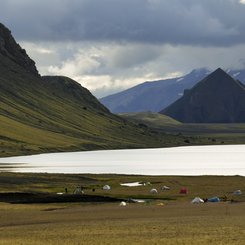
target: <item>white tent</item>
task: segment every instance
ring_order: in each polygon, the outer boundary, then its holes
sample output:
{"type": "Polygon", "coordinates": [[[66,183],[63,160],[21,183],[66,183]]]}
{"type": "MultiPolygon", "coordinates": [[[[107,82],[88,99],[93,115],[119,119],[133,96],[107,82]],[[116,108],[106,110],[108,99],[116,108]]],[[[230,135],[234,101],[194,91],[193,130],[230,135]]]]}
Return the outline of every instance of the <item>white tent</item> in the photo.
{"type": "Polygon", "coordinates": [[[191,202],[193,204],[197,204],[204,203],[204,200],[199,197],[195,197],[191,202]]]}
{"type": "Polygon", "coordinates": [[[102,189],[105,190],[110,190],[112,188],[108,185],[104,185],[102,189]]]}
{"type": "Polygon", "coordinates": [[[162,186],[162,188],[160,189],[165,190],[170,190],[170,187],[166,186],[162,186]]]}
{"type": "Polygon", "coordinates": [[[233,192],[233,195],[241,195],[242,194],[241,190],[235,190],[237,191],[233,192]]]}
{"type": "Polygon", "coordinates": [[[74,191],[73,193],[76,194],[84,194],[84,193],[81,186],[77,186],[74,191]]]}
{"type": "Polygon", "coordinates": [[[127,204],[127,203],[123,201],[118,205],[121,206],[126,206],[127,204]]]}
{"type": "Polygon", "coordinates": [[[154,188],[150,190],[150,193],[153,194],[158,194],[158,193],[157,189],[154,188]]]}

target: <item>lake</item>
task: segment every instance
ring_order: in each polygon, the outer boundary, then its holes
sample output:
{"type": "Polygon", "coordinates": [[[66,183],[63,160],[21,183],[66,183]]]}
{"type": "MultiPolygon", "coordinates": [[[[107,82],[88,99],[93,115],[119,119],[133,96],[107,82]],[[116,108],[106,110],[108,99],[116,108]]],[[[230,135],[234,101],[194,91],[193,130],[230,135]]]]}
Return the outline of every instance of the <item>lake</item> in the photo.
{"type": "Polygon", "coordinates": [[[71,173],[105,173],[128,174],[153,175],[240,175],[245,176],[245,145],[219,145],[215,146],[191,146],[183,147],[144,149],[116,150],[94,151],[59,153],[52,153],[36,155],[14,157],[0,158],[0,171],[22,172],[71,173]]]}

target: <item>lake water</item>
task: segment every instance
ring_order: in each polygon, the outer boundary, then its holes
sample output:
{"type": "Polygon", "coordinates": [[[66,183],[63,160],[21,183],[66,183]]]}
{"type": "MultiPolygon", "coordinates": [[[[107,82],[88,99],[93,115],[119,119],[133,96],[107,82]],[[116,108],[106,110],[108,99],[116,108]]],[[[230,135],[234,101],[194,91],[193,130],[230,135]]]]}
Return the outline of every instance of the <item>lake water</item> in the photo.
{"type": "Polygon", "coordinates": [[[106,173],[129,174],[154,175],[240,175],[245,176],[245,145],[220,145],[218,146],[195,146],[151,149],[115,150],[78,152],[62,153],[54,153],[26,156],[4,158],[0,158],[0,171],[25,172],[69,173],[106,173]]]}

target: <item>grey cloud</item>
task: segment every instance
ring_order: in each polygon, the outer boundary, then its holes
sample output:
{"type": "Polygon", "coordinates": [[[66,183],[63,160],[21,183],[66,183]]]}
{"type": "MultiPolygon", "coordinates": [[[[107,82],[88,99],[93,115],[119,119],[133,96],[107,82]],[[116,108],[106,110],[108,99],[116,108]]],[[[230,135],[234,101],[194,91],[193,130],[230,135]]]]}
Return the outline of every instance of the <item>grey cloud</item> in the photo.
{"type": "Polygon", "coordinates": [[[34,0],[6,0],[1,2],[0,16],[0,20],[10,27],[18,38],[27,41],[44,40],[54,41],[61,40],[65,41],[69,40],[74,41],[103,41],[126,42],[149,43],[164,43],[209,46],[227,46],[235,44],[244,43],[245,39],[245,5],[240,4],[238,0],[140,0],[44,0],[40,1],[34,0]]]}

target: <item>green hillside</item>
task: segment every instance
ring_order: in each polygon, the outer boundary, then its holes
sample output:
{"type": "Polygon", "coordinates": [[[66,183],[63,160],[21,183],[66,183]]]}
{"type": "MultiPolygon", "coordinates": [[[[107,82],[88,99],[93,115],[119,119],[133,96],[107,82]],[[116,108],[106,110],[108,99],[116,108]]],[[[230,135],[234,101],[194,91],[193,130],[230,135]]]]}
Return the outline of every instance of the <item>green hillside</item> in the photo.
{"type": "Polygon", "coordinates": [[[145,127],[141,127],[120,117],[110,113],[89,91],[76,82],[69,78],[56,76],[52,77],[41,77],[36,69],[35,64],[28,56],[25,51],[15,42],[9,30],[0,24],[0,156],[4,156],[47,152],[104,149],[127,148],[155,147],[179,145],[185,144],[184,137],[169,136],[162,133],[156,133],[145,127]]]}
{"type": "Polygon", "coordinates": [[[165,115],[163,115],[158,113],[148,112],[140,112],[136,113],[122,113],[117,115],[121,116],[126,119],[134,121],[140,123],[146,124],[147,126],[155,128],[158,127],[165,125],[180,125],[181,123],[174,119],[165,115]]]}
{"type": "Polygon", "coordinates": [[[245,144],[245,123],[228,123],[224,124],[218,123],[207,124],[203,123],[181,123],[172,118],[162,114],[147,112],[143,112],[141,113],[131,113],[119,114],[124,118],[133,122],[148,126],[158,132],[163,132],[172,135],[176,135],[190,137],[189,139],[191,144],[245,144]]]}
{"type": "Polygon", "coordinates": [[[1,155],[24,154],[26,153],[67,150],[81,150],[111,148],[134,147],[139,147],[159,145],[160,139],[156,139],[150,136],[145,130],[138,128],[134,125],[112,114],[103,106],[85,89],[75,82],[68,78],[62,77],[46,77],[42,80],[40,77],[30,74],[13,62],[0,56],[0,70],[1,74],[0,79],[0,135],[1,155]]]}

